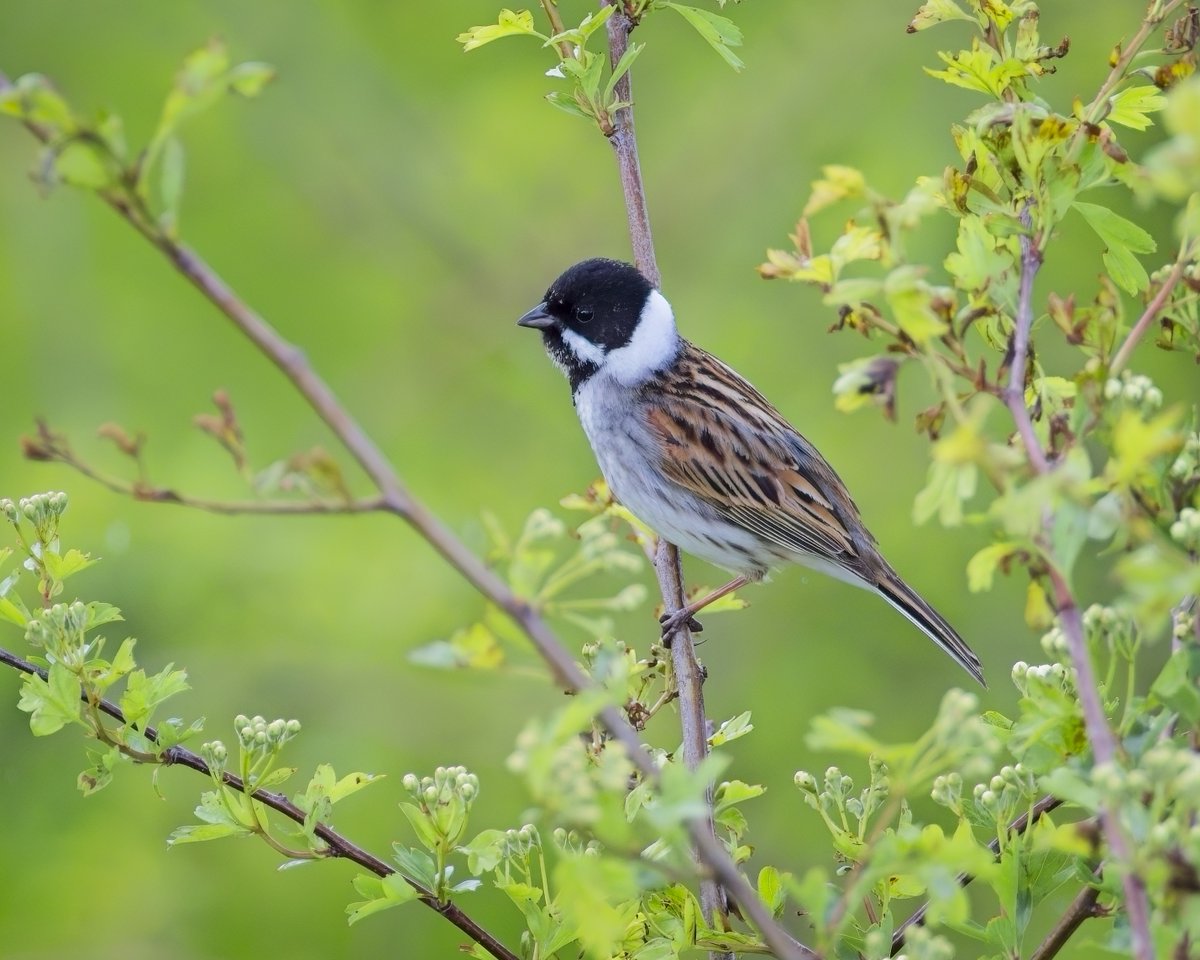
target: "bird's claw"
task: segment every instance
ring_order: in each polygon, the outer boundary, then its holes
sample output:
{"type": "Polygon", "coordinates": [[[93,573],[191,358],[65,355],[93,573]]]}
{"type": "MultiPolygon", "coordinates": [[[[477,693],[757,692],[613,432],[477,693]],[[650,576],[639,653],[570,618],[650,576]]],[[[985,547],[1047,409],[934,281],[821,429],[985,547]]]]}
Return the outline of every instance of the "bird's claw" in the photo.
{"type": "Polygon", "coordinates": [[[703,631],[703,625],[689,612],[682,610],[672,614],[663,614],[659,619],[662,626],[662,639],[668,647],[673,634],[685,624],[688,630],[695,634],[703,631]]]}

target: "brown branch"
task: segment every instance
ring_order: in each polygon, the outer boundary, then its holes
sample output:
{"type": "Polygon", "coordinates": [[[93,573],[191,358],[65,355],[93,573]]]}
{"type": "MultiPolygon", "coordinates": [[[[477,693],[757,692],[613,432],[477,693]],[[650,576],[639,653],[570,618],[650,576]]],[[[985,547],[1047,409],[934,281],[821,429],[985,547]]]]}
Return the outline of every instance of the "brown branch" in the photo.
{"type": "MultiPolygon", "coordinates": [[[[123,218],[149,240],[184,277],[240,330],[279,371],[288,379],[374,483],[380,495],[379,509],[403,519],[481,594],[512,618],[533,644],[561,686],[570,691],[597,690],[535,609],[524,599],[515,595],[509,586],[403,487],[393,466],[312,367],[302,350],[282,337],[265,319],[249,307],[195,251],[156,229],[125,196],[109,191],[99,194],[123,218]]],[[[809,960],[817,955],[794,939],[775,922],[724,847],[709,830],[707,816],[687,820],[689,834],[705,866],[752,919],[780,960],[809,960]]],[[[649,784],[658,785],[661,774],[633,728],[614,705],[608,705],[598,713],[602,724],[625,749],[634,766],[649,784]]],[[[25,124],[44,143],[49,133],[35,125],[25,124]]],[[[6,76],[0,72],[0,92],[12,88],[6,76]]]]}
{"type": "MultiPolygon", "coordinates": [[[[519,960],[518,955],[511,951],[452,902],[440,903],[436,896],[405,876],[405,880],[417,893],[417,899],[447,919],[497,960],[519,960]]],[[[380,877],[386,877],[398,872],[392,867],[325,824],[317,824],[313,831],[329,849],[329,856],[350,861],[380,877]]],[[[281,794],[264,790],[247,791],[244,781],[238,776],[224,771],[221,779],[225,785],[252,798],[302,827],[306,821],[306,813],[281,794]]],[[[157,761],[164,766],[182,766],[212,777],[211,769],[202,757],[185,747],[175,745],[163,751],[157,761]]],[[[0,662],[22,673],[36,675],[46,681],[47,671],[4,649],[0,649],[0,662]]],[[[95,704],[100,711],[122,725],[128,725],[123,711],[111,701],[101,699],[95,704]]],[[[148,726],[141,734],[149,742],[158,743],[157,730],[148,726]]],[[[81,701],[91,704],[87,693],[81,690],[81,701]]]]}
{"type": "MultiPolygon", "coordinates": [[[[1024,397],[1024,383],[1030,332],[1033,320],[1032,287],[1043,256],[1032,235],[1032,201],[1022,211],[1021,220],[1027,231],[1020,237],[1021,265],[1017,313],[1012,341],[1012,363],[1005,398],[1025,447],[1030,464],[1038,476],[1049,474],[1051,467],[1036,436],[1024,397]]],[[[1062,572],[1050,561],[1047,566],[1055,597],[1055,604],[1067,645],[1087,734],[1096,766],[1116,763],[1118,751],[1116,739],[1103,710],[1077,603],[1062,572]]],[[[1149,928],[1149,906],[1144,882],[1135,870],[1129,869],[1123,877],[1134,958],[1138,960],[1152,960],[1153,948],[1149,928]]],[[[1124,864],[1131,864],[1132,856],[1130,841],[1114,811],[1105,806],[1100,809],[1100,823],[1113,855],[1124,864]]],[[[1043,517],[1041,541],[1048,542],[1054,516],[1048,509],[1043,517]]]]}
{"type": "Polygon", "coordinates": [[[1154,12],[1155,2],[1148,3],[1146,17],[1135,34],[1125,46],[1100,88],[1096,96],[1082,114],[1088,123],[1093,124],[1102,122],[1107,111],[1107,99],[1114,89],[1125,77],[1129,66],[1148,38],[1169,15],[1185,1],[1183,0],[1167,0],[1156,15],[1154,12]]]}
{"type": "MultiPolygon", "coordinates": [[[[1096,767],[1115,764],[1118,760],[1118,743],[1104,713],[1088,650],[1081,615],[1070,588],[1061,572],[1052,563],[1049,567],[1049,576],[1054,590],[1056,606],[1072,664],[1076,672],[1076,685],[1084,717],[1084,723],[1091,746],[1096,767]]],[[[1099,809],[1100,823],[1113,856],[1128,868],[1122,878],[1126,899],[1125,908],[1129,919],[1133,957],[1137,960],[1152,960],[1154,952],[1149,923],[1149,904],[1144,880],[1132,866],[1133,854],[1132,845],[1115,811],[1104,805],[1099,809]]]]}
{"type": "MultiPolygon", "coordinates": [[[[617,101],[627,104],[615,113],[613,131],[609,138],[615,153],[626,210],[635,266],[657,287],[661,285],[651,231],[645,191],[640,166],[632,105],[632,71],[627,71],[617,81],[614,90],[617,101]]],[[[690,770],[696,769],[708,755],[708,728],[703,695],[703,677],[695,656],[693,636],[685,623],[673,633],[670,647],[679,704],[684,764],[690,770]]],[[[686,591],[679,553],[675,545],[660,539],[655,556],[655,567],[666,614],[671,615],[686,605],[686,591]]],[[[601,4],[616,6],[606,25],[609,47],[610,68],[614,69],[628,49],[629,37],[634,25],[621,3],[603,0],[601,4]]],[[[713,927],[727,927],[728,904],[721,888],[713,879],[701,879],[700,902],[705,921],[713,927]]],[[[713,789],[710,783],[706,789],[706,832],[715,839],[713,816],[713,789]]],[[[759,925],[769,942],[771,937],[761,920],[774,921],[765,909],[760,909],[759,925]]],[[[709,954],[714,960],[730,955],[714,952],[709,954]]],[[[694,858],[701,859],[699,851],[693,850],[694,858]]],[[[760,906],[756,895],[753,907],[760,906]]]]}
{"type": "MultiPolygon", "coordinates": [[[[657,287],[661,285],[661,279],[652,239],[645,193],[641,173],[632,107],[628,106],[617,111],[614,120],[614,128],[609,138],[615,152],[626,209],[635,266],[657,287]]],[[[629,37],[634,26],[620,2],[601,0],[601,5],[617,7],[606,23],[611,66],[615,66],[627,50],[629,37]]],[[[614,93],[617,101],[632,105],[632,74],[628,70],[616,83],[614,93]]]]}
{"type": "MultiPolygon", "coordinates": [[[[1030,811],[1016,818],[1008,827],[1009,834],[1020,836],[1043,816],[1060,806],[1064,801],[1051,795],[1046,795],[1037,801],[1030,811]]],[[[898,925],[893,934],[890,955],[894,956],[902,950],[905,944],[907,931],[910,927],[923,925],[930,906],[928,902],[919,907],[915,912],[898,925]]],[[[958,874],[957,881],[960,887],[964,887],[973,882],[974,876],[966,873],[958,874]]],[[[989,844],[989,848],[994,855],[998,856],[1000,851],[1000,839],[995,837],[989,844]]]]}
{"type": "MultiPolygon", "coordinates": [[[[1059,953],[1086,919],[1107,916],[1108,910],[1098,905],[1099,888],[1090,884],[1081,889],[1058,922],[1031,956],[1029,960],[1050,960],[1059,953]]],[[[1099,867],[1096,872],[1098,878],[1100,872],[1099,867]]]]}
{"type": "MultiPolygon", "coordinates": [[[[557,0],[539,0],[550,25],[552,36],[564,33],[564,24],[556,6],[557,0]]],[[[556,46],[560,56],[564,60],[573,57],[571,45],[565,41],[560,41],[556,46]]]]}
{"type": "Polygon", "coordinates": [[[356,498],[347,500],[294,500],[272,499],[250,500],[216,500],[185,495],[173,489],[153,486],[141,481],[128,481],[103,472],[76,456],[60,437],[51,434],[45,424],[39,423],[40,438],[25,443],[25,454],[29,459],[61,463],[114,493],[142,502],[173,504],[219,515],[241,515],[252,514],[275,515],[346,514],[377,512],[385,509],[385,502],[381,496],[356,498]]]}
{"type": "Polygon", "coordinates": [[[1042,264],[1042,254],[1032,233],[1031,212],[1028,204],[1020,217],[1025,230],[1020,237],[1021,263],[1017,314],[1010,343],[1012,354],[1007,387],[1002,392],[1003,399],[1009,408],[1031,464],[1037,473],[1044,473],[1048,466],[1045,454],[1037,438],[1025,397],[1025,379],[1033,318],[1032,297],[1035,277],[1042,264]]]}
{"type": "Polygon", "coordinates": [[[1109,367],[1109,376],[1116,376],[1130,359],[1135,348],[1150,326],[1158,317],[1171,293],[1182,277],[1189,257],[1191,245],[1185,244],[1170,272],[1164,280],[1161,287],[1134,325],[1113,357],[1109,367]]]}

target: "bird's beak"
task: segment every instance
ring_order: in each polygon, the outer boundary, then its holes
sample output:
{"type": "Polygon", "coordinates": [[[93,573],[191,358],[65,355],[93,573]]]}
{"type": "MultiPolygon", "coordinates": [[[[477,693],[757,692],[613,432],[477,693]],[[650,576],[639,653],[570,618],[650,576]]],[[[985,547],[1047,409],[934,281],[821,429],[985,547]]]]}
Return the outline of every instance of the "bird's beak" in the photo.
{"type": "Polygon", "coordinates": [[[516,322],[520,326],[538,329],[544,329],[554,325],[556,321],[547,311],[545,301],[527,312],[516,322]]]}

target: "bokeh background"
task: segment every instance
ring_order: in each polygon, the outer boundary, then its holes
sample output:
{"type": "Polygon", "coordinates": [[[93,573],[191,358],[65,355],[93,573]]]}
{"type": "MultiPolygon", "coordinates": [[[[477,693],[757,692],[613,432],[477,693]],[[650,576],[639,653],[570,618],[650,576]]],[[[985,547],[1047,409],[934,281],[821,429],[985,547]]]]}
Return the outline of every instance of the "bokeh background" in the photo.
{"type": "MultiPolygon", "coordinates": [[[[120,112],[132,144],[146,141],[180,58],[212,36],[223,37],[236,58],[273,62],[280,76],[258,102],[228,100],[188,125],[183,233],[250,303],[299,344],[396,464],[412,490],[472,544],[483,545],[482,509],[514,528],[529,511],[586,486],[597,473],[561,382],[532,336],[512,324],[561,268],[589,254],[628,256],[625,219],[609,147],[593,129],[540,101],[553,86],[535,42],[512,39],[464,57],[454,35],[495,18],[497,0],[440,2],[179,0],[9,0],[0,32],[0,70],[47,73],[79,109],[120,112]]],[[[519,825],[527,798],[504,764],[526,716],[561,702],[543,677],[427,671],[405,655],[477,616],[481,602],[412,532],[390,518],[223,518],[120,499],[63,468],[23,462],[17,439],[41,415],[70,435],[79,451],[114,471],[126,468],[94,429],[108,419],[147,433],[152,480],[198,494],[238,496],[243,490],[226,457],[190,424],[218,386],[231,392],[258,465],[331,439],[273,368],[135,234],[93,198],[66,189],[43,199],[27,178],[36,156],[33,140],[13,122],[0,125],[0,496],[63,488],[72,497],[66,538],[105,561],[75,581],[82,596],[120,604],[145,666],[186,665],[194,687],[173,709],[207,717],[209,735],[229,738],[236,712],[303,719],[292,762],[385,773],[391,779],[340,807],[339,827],[379,853],[407,829],[395,807],[402,773],[463,762],[484,780],[478,827],[519,825]]],[[[1010,663],[1040,654],[1021,616],[1024,584],[1005,582],[987,596],[968,595],[962,568],[988,531],[912,526],[910,502],[923,483],[928,449],[909,424],[926,399],[919,370],[902,373],[899,423],[834,413],[829,389],[838,364],[864,351],[857,339],[825,335],[832,317],[808,290],[756,279],[765,247],[783,245],[821,163],[851,163],[893,195],[955,160],[947,126],[977,102],[921,74],[962,29],[904,35],[911,4],[754,2],[726,9],[745,30],[745,73],[733,74],[679,18],[664,13],[648,22],[635,82],[642,159],[665,286],[686,334],[748,374],[836,464],[895,566],[944,611],[981,654],[993,681],[984,704],[1011,709],[1010,663]]],[[[0,676],[0,955],[7,957],[453,957],[460,936],[419,905],[346,928],[352,868],[336,863],[280,873],[265,844],[225,842],[166,849],[169,830],[187,820],[204,782],[189,771],[162,770],[154,793],[148,771],[123,767],[113,787],[84,802],[73,788],[84,745],[71,733],[35,742],[16,706],[18,678],[0,676]]],[[[828,854],[821,829],[790,784],[795,769],[828,766],[803,743],[809,717],[836,704],[872,710],[896,740],[922,730],[946,688],[968,678],[882,602],[796,569],[749,593],[750,611],[708,619],[709,712],[719,720],[752,707],[758,732],[732,746],[737,777],[769,786],[752,811],[753,841],[769,861],[800,871],[828,854]]],[[[1060,106],[1095,93],[1112,43],[1135,28],[1142,2],[1050,2],[1043,4],[1044,37],[1072,36],[1072,52],[1044,93],[1060,106]]],[[[1099,262],[1097,241],[1079,224],[1067,226],[1038,288],[1091,297],[1099,262]]],[[[1171,391],[1195,396],[1194,366],[1145,349],[1137,365],[1171,391]]],[[[620,621],[621,634],[641,644],[654,630],[648,608],[620,621]]],[[[513,917],[479,900],[479,919],[512,938],[513,917]]],[[[1140,214],[1164,244],[1170,243],[1169,216],[1161,208],[1140,214]]],[[[930,256],[947,245],[949,223],[924,235],[930,256]]],[[[1099,568],[1081,592],[1092,599],[1106,589],[1099,568]]],[[[666,717],[655,735],[667,744],[677,736],[666,717]]],[[[711,584],[719,575],[699,564],[688,569],[711,584]]],[[[568,21],[588,4],[562,0],[568,21]]]]}

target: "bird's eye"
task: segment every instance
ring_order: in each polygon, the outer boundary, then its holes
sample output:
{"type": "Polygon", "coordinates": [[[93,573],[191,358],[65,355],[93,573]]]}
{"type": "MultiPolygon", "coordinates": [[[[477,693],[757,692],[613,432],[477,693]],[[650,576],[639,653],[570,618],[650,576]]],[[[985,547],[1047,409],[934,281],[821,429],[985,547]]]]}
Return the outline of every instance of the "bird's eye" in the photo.
{"type": "Polygon", "coordinates": [[[593,319],[593,309],[586,307],[578,307],[575,311],[576,320],[581,324],[587,324],[593,319]]]}

